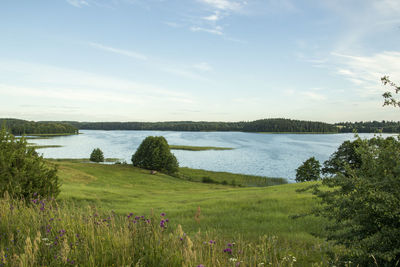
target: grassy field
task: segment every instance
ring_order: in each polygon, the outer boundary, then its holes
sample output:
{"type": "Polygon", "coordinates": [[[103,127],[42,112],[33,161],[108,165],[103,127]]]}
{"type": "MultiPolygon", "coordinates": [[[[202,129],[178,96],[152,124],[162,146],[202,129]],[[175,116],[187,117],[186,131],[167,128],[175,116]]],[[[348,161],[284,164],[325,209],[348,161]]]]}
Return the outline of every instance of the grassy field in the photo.
{"type": "Polygon", "coordinates": [[[180,170],[187,176],[193,175],[193,181],[170,176],[159,173],[154,175],[147,170],[138,169],[130,165],[110,165],[79,163],[68,161],[52,161],[59,166],[59,173],[62,183],[60,200],[81,207],[91,206],[101,211],[114,211],[118,214],[127,214],[131,213],[144,215],[166,213],[172,226],[182,225],[185,232],[192,235],[199,232],[222,239],[231,241],[242,240],[249,242],[257,240],[262,236],[276,236],[280,247],[297,255],[300,264],[306,266],[312,262],[318,262],[326,258],[325,251],[329,246],[321,240],[310,234],[322,231],[324,223],[320,218],[311,217],[291,218],[297,215],[309,212],[316,202],[310,193],[297,193],[296,189],[304,188],[310,183],[294,184],[287,184],[265,187],[239,187],[229,185],[233,179],[237,179],[236,175],[203,171],[196,172],[189,169],[180,170]],[[222,179],[227,180],[228,185],[213,184],[194,182],[199,175],[207,175],[211,177],[222,175],[222,179]]]}
{"type": "Polygon", "coordinates": [[[193,146],[175,145],[169,145],[170,149],[175,150],[181,150],[198,151],[215,150],[233,150],[233,148],[223,147],[204,146],[193,146]]]}

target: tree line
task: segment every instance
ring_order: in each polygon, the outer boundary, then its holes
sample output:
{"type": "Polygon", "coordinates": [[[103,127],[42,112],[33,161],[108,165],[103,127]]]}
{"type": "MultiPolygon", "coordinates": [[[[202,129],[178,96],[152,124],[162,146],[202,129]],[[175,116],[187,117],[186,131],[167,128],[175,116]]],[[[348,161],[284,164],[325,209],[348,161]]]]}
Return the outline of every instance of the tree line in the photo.
{"type": "Polygon", "coordinates": [[[43,121],[37,122],[13,119],[0,119],[0,123],[5,123],[13,135],[33,134],[77,133],[78,129],[91,130],[146,130],[150,131],[154,130],[167,131],[230,131],[253,132],[266,132],[311,133],[349,133],[353,132],[364,133],[400,133],[400,122],[390,121],[342,122],[333,124],[321,122],[298,120],[279,118],[265,119],[251,121],[234,122],[182,121],[156,122],[88,122],[66,121],[43,121]]]}
{"type": "Polygon", "coordinates": [[[202,121],[198,122],[190,121],[151,122],[67,122],[80,129],[91,130],[150,130],[173,131],[231,131],[254,132],[311,132],[334,133],[338,132],[338,127],[331,124],[321,122],[305,121],[279,118],[277,119],[266,119],[247,122],[212,122],[202,121]]]}
{"type": "Polygon", "coordinates": [[[33,134],[74,134],[78,133],[78,128],[72,125],[67,123],[55,122],[39,122],[29,121],[17,119],[0,119],[0,126],[4,126],[10,133],[14,135],[33,134]]]}

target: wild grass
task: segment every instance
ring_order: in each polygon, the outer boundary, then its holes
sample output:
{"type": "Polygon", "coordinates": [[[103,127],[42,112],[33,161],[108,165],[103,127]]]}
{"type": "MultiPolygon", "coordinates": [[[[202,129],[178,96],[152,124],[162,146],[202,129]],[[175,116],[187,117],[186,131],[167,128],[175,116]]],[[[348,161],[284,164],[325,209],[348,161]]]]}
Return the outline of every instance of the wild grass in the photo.
{"type": "Polygon", "coordinates": [[[154,175],[150,171],[136,168],[131,165],[113,165],[78,163],[69,161],[58,161],[59,174],[62,184],[59,200],[75,208],[94,207],[100,212],[106,213],[112,209],[118,216],[131,213],[149,215],[153,209],[155,215],[166,211],[170,220],[169,227],[175,229],[180,225],[191,238],[197,233],[206,234],[211,238],[233,242],[241,241],[247,244],[256,244],[260,237],[266,236],[270,238],[275,235],[278,250],[287,251],[296,256],[298,266],[309,266],[313,263],[327,260],[326,250],[330,250],[331,245],[311,234],[321,232],[325,222],[319,217],[301,217],[297,219],[291,218],[303,214],[308,213],[317,202],[309,192],[296,193],[296,190],[306,187],[310,183],[294,184],[287,184],[265,187],[239,187],[230,185],[214,184],[187,181],[179,178],[158,173],[154,175]]]}
{"type": "MultiPolygon", "coordinates": [[[[186,266],[295,266],[302,255],[298,255],[287,246],[282,246],[278,237],[273,235],[262,235],[250,242],[241,238],[225,238],[213,232],[206,232],[186,233],[178,221],[171,225],[172,217],[164,213],[153,213],[146,215],[134,212],[119,214],[112,212],[104,212],[97,210],[93,205],[82,208],[70,204],[58,203],[52,200],[32,199],[28,205],[25,201],[15,201],[6,197],[0,200],[0,266],[7,266],[186,266]]],[[[312,266],[326,266],[329,262],[325,259],[319,260],[312,266]]]]}
{"type": "Polygon", "coordinates": [[[234,148],[223,147],[205,146],[193,146],[175,145],[169,145],[170,149],[175,150],[181,150],[198,151],[215,150],[233,150],[234,148]]]}

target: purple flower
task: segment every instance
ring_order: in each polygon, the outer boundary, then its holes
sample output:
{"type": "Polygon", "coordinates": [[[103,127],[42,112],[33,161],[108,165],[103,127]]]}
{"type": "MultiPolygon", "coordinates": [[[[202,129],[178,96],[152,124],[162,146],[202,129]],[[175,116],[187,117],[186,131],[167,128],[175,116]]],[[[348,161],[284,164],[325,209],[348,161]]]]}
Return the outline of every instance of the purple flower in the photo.
{"type": "Polygon", "coordinates": [[[228,247],[232,247],[234,245],[232,243],[228,243],[227,245],[228,247]]]}
{"type": "Polygon", "coordinates": [[[206,267],[204,266],[206,265],[200,264],[196,267],[206,267]]]}
{"type": "Polygon", "coordinates": [[[215,244],[216,242],[212,240],[210,240],[209,243],[211,244],[215,244]]]}
{"type": "Polygon", "coordinates": [[[227,248],[222,251],[229,254],[233,253],[232,252],[232,249],[228,248],[227,248]]]}
{"type": "Polygon", "coordinates": [[[163,217],[167,214],[164,213],[159,214],[163,217]]]}

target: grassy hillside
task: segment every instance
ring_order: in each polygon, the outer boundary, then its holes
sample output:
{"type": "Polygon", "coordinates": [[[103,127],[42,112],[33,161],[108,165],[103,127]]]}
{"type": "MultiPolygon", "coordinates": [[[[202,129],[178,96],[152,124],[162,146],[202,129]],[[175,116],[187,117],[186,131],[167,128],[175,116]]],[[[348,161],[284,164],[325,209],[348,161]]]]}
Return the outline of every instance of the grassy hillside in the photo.
{"type": "MultiPolygon", "coordinates": [[[[166,213],[170,221],[170,225],[175,227],[180,223],[186,233],[191,234],[199,232],[229,240],[239,239],[249,241],[258,240],[261,235],[277,236],[280,246],[296,254],[303,263],[317,260],[324,256],[324,251],[327,244],[311,235],[312,232],[320,232],[323,224],[322,219],[310,217],[294,219],[290,216],[306,213],[315,205],[315,200],[310,193],[297,193],[296,189],[302,188],[308,184],[288,184],[266,187],[236,187],[227,185],[193,182],[162,174],[151,175],[149,171],[135,168],[129,165],[108,165],[80,163],[57,161],[62,185],[60,199],[78,206],[85,207],[89,205],[101,211],[114,211],[118,214],[128,214],[132,212],[136,214],[166,213]]],[[[229,174],[224,173],[224,179],[229,181],[229,174]]],[[[191,174],[186,169],[186,175],[191,174]]],[[[217,174],[210,172],[210,176],[217,174]]]]}

